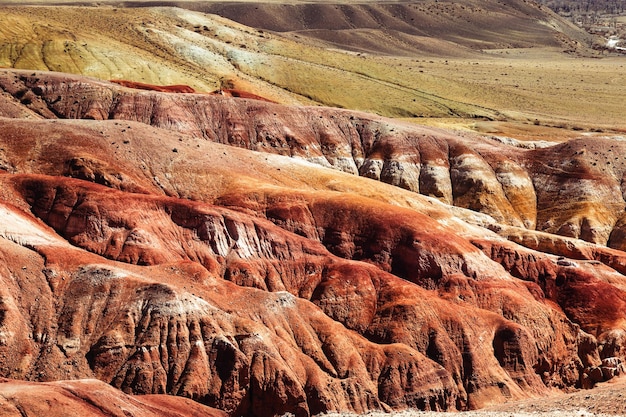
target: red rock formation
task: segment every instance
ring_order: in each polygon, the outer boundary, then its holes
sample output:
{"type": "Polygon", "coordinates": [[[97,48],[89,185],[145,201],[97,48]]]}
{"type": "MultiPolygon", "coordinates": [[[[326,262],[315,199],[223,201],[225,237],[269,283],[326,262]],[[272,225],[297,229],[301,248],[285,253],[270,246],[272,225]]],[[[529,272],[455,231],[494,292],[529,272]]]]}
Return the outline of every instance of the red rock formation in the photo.
{"type": "MultiPolygon", "coordinates": [[[[330,410],[362,412],[373,409],[464,409],[545,393],[550,389],[594,385],[602,357],[626,358],[624,347],[625,253],[607,247],[533,230],[535,224],[545,229],[545,219],[589,218],[590,241],[600,239],[600,220],[617,219],[617,205],[604,211],[582,211],[617,199],[611,174],[551,167],[568,149],[566,144],[552,149],[524,149],[472,136],[466,137],[342,110],[284,107],[258,101],[204,95],[130,91],[112,84],[54,74],[2,71],[0,85],[7,94],[0,96],[0,215],[0,267],[2,311],[0,318],[0,376],[36,381],[97,378],[127,393],[182,395],[234,415],[270,416],[289,412],[304,416],[330,410]],[[550,204],[566,201],[556,190],[557,184],[567,184],[581,199],[563,214],[550,204]],[[606,188],[579,191],[575,180],[583,177],[606,188]]],[[[585,148],[583,140],[570,144],[585,148]]]]}
{"type": "MultiPolygon", "coordinates": [[[[180,93],[193,94],[198,93],[192,87],[185,85],[165,85],[163,86],[125,80],[109,80],[113,83],[126,87],[135,89],[169,93],[180,93]]],[[[210,94],[224,96],[258,100],[273,103],[274,102],[265,98],[252,93],[235,89],[221,89],[210,94]]]]}
{"type": "Polygon", "coordinates": [[[103,416],[125,417],[129,415],[139,415],[149,417],[165,417],[194,416],[223,417],[227,414],[181,397],[158,395],[128,396],[100,381],[96,380],[64,381],[41,383],[37,383],[5,379],[0,379],[0,408],[3,416],[25,416],[76,417],[88,415],[98,417],[103,416]]]}
{"type": "Polygon", "coordinates": [[[112,82],[119,85],[130,88],[143,90],[163,92],[170,93],[197,93],[192,87],[185,85],[171,85],[161,86],[126,80],[109,80],[112,82]]]}
{"type": "Polygon", "coordinates": [[[45,117],[112,119],[132,120],[218,142],[254,150],[298,157],[343,171],[373,178],[492,216],[499,223],[531,228],[622,248],[622,212],[626,206],[621,188],[626,166],[619,155],[625,152],[623,142],[599,139],[583,139],[544,149],[521,149],[473,136],[461,137],[435,130],[394,122],[364,114],[323,108],[291,108],[255,101],[225,99],[206,95],[165,95],[154,92],[131,94],[106,83],[73,81],[63,76],[47,75],[45,83],[41,76],[6,71],[1,87],[11,94],[29,96],[29,108],[45,117]]]}
{"type": "MultiPolygon", "coordinates": [[[[3,324],[6,328],[5,352],[31,352],[25,356],[13,358],[21,364],[14,367],[5,355],[6,375],[12,377],[42,379],[97,377],[126,392],[139,393],[169,393],[186,396],[218,407],[236,415],[271,415],[289,412],[301,415],[332,409],[344,409],[362,412],[369,409],[423,403],[438,408],[454,408],[458,389],[443,368],[408,346],[375,344],[331,319],[311,303],[296,298],[285,290],[271,293],[232,285],[198,263],[182,260],[148,268],[117,264],[75,249],[23,214],[7,210],[8,219],[15,225],[31,222],[30,228],[48,237],[48,242],[10,226],[3,230],[3,253],[13,255],[6,268],[15,271],[15,281],[4,295],[8,306],[5,317],[14,319],[3,324]],[[430,381],[427,387],[409,381],[406,373],[419,368],[424,378],[430,381]],[[18,288],[37,296],[17,298],[18,288]],[[36,334],[29,336],[27,331],[16,326],[37,328],[36,334]],[[18,242],[35,250],[29,250],[9,242],[18,242]],[[393,400],[400,393],[408,398],[393,400]],[[382,377],[393,371],[396,377],[382,377]]],[[[243,246],[228,248],[234,252],[222,257],[207,249],[215,258],[221,258],[228,268],[234,263],[241,272],[252,276],[256,262],[270,264],[272,255],[251,254],[248,266],[246,254],[235,255],[243,246]]],[[[228,226],[206,245],[233,238],[233,234],[273,228],[278,235],[288,235],[268,222],[244,227],[231,220],[228,226]]],[[[310,257],[310,267],[328,268],[328,274],[337,275],[333,259],[326,253],[327,260],[310,257]]],[[[375,267],[366,267],[373,277],[380,273],[375,267]]],[[[313,283],[295,283],[303,291],[313,283]]],[[[210,224],[212,215],[205,212],[205,226],[210,224]]],[[[314,282],[324,278],[319,270],[314,282]]],[[[300,273],[300,279],[311,275],[300,273]]],[[[219,272],[223,266],[213,265],[219,272]]],[[[139,257],[154,262],[159,260],[139,257]]]]}
{"type": "Polygon", "coordinates": [[[268,99],[252,93],[235,89],[221,89],[212,93],[213,94],[220,95],[228,97],[235,97],[247,99],[251,99],[263,101],[271,103],[276,103],[273,101],[268,99]]]}

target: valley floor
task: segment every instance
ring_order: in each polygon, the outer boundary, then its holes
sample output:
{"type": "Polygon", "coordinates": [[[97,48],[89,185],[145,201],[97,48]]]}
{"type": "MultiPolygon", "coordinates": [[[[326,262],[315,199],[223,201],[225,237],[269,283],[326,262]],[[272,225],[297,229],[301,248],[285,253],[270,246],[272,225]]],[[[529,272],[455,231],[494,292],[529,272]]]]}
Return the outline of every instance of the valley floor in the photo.
{"type": "MultiPolygon", "coordinates": [[[[381,413],[369,413],[364,416],[371,417],[465,417],[609,417],[624,416],[621,414],[612,414],[592,412],[584,408],[575,410],[530,411],[479,411],[457,412],[439,412],[407,411],[393,414],[381,413]]],[[[317,417],[348,417],[354,415],[346,414],[325,414],[317,417]]]]}

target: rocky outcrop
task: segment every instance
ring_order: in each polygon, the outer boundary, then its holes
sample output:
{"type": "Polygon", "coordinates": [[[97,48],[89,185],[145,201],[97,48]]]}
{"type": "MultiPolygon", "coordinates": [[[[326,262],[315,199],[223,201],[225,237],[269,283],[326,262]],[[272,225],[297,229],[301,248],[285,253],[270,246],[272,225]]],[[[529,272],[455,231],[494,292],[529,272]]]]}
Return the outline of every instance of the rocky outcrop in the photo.
{"type": "Polygon", "coordinates": [[[98,417],[103,416],[125,417],[129,415],[176,417],[201,415],[211,417],[225,417],[226,414],[218,410],[203,406],[193,401],[179,397],[159,395],[133,396],[126,395],[98,380],[63,381],[43,383],[39,383],[2,379],[0,383],[0,406],[4,416],[33,417],[44,415],[53,417],[78,416],[88,415],[98,417]]]}
{"type": "MultiPolygon", "coordinates": [[[[330,109],[288,108],[257,100],[139,91],[82,78],[3,71],[4,108],[25,108],[23,112],[8,111],[0,120],[2,169],[0,182],[0,267],[2,311],[0,318],[0,376],[33,381],[97,378],[128,394],[170,394],[186,397],[234,416],[311,415],[326,411],[398,410],[403,409],[460,410],[547,393],[554,388],[588,387],[619,372],[607,365],[624,360],[625,257],[622,251],[577,239],[533,230],[543,225],[551,209],[560,222],[616,196],[610,175],[550,167],[560,148],[523,149],[492,140],[406,125],[363,114],[330,109]],[[567,215],[550,208],[550,200],[565,202],[556,184],[573,184],[580,175],[608,186],[584,192],[567,215]],[[30,103],[16,103],[14,92],[27,88],[30,103]],[[65,96],[72,94],[81,98],[77,106],[65,96]],[[15,117],[30,112],[30,120],[15,117]]],[[[600,223],[599,211],[587,214],[600,223]]],[[[570,144],[584,147],[584,139],[570,144]]]]}
{"type": "Polygon", "coordinates": [[[113,83],[126,87],[135,89],[153,91],[169,93],[198,93],[192,87],[185,85],[172,85],[162,86],[138,82],[129,81],[125,80],[109,80],[113,83]]]}
{"type": "Polygon", "coordinates": [[[621,183],[626,171],[625,160],[618,156],[625,151],[623,142],[602,138],[581,139],[548,148],[524,149],[505,145],[501,142],[472,136],[460,136],[412,125],[405,125],[365,114],[324,108],[289,108],[270,103],[194,94],[179,95],[131,91],[103,82],[69,79],[65,76],[6,72],[0,83],[6,92],[15,96],[21,92],[29,97],[28,108],[44,117],[131,120],[216,142],[253,150],[301,158],[324,166],[378,180],[435,198],[447,203],[487,214],[500,224],[523,227],[576,238],[622,249],[624,197],[621,183]]]}
{"type": "MultiPolygon", "coordinates": [[[[500,282],[496,265],[486,268],[491,261],[471,245],[457,238],[428,218],[413,212],[415,224],[389,224],[386,230],[380,226],[379,247],[390,246],[390,264],[378,263],[378,267],[341,262],[330,255],[321,244],[289,233],[268,222],[196,203],[137,195],[124,197],[125,208],[119,206],[121,195],[77,181],[14,177],[14,187],[23,195],[35,214],[71,243],[94,253],[133,264],[146,265],[165,265],[174,262],[193,262],[208,274],[220,276],[241,286],[298,295],[313,302],[330,318],[378,343],[402,342],[424,357],[419,369],[431,367],[444,379],[435,397],[423,397],[421,385],[399,388],[403,380],[389,382],[385,376],[385,390],[378,386],[378,398],[418,389],[410,398],[383,402],[391,406],[429,406],[431,400],[440,409],[478,405],[502,391],[489,388],[492,378],[502,380],[504,392],[518,389],[516,383],[540,391],[542,384],[531,368],[515,366],[516,376],[514,380],[498,366],[497,358],[507,368],[510,351],[498,351],[495,359],[490,353],[489,340],[480,340],[478,334],[488,328],[497,335],[505,329],[516,329],[513,344],[524,351],[518,354],[535,364],[538,360],[535,344],[548,343],[576,367],[581,367],[576,350],[576,328],[567,326],[565,318],[533,299],[526,288],[511,282],[500,282]],[[539,342],[545,335],[528,333],[514,322],[537,322],[536,316],[553,316],[533,326],[550,332],[550,341],[539,342]],[[427,223],[439,239],[433,241],[425,234],[415,235],[416,224],[422,229],[427,223]],[[411,233],[411,247],[405,246],[407,237],[381,234],[387,230],[411,233]],[[486,299],[481,295],[493,291],[495,284],[501,293],[499,300],[486,299]],[[441,302],[420,288],[439,289],[441,302]],[[502,317],[496,314],[514,301],[518,304],[502,317]],[[385,270],[421,285],[409,286],[385,270]],[[462,315],[446,313],[460,308],[467,311],[462,315]],[[456,300],[461,300],[461,307],[449,306],[456,300]],[[473,382],[467,387],[470,369],[473,382]],[[458,341],[458,330],[465,336],[458,341]],[[421,255],[421,247],[429,250],[421,255]]],[[[121,329],[110,336],[102,336],[86,354],[95,375],[121,388],[143,393],[169,391],[170,382],[155,383],[156,374],[137,387],[136,370],[130,375],[113,377],[110,370],[124,365],[112,366],[111,350],[137,344],[137,334],[124,337],[121,329]],[[122,343],[119,337],[132,339],[122,343]]],[[[60,349],[65,355],[79,353],[84,335],[64,335],[60,349]]],[[[89,287],[86,281],[102,274],[108,278],[110,271],[79,270],[75,288],[89,287]]],[[[142,292],[143,307],[172,303],[167,298],[152,300],[153,292],[142,292]]],[[[83,300],[71,291],[69,311],[77,311],[79,305],[89,305],[94,293],[83,300]]],[[[545,350],[540,359],[558,368],[562,359],[545,350]]],[[[202,386],[174,393],[205,398],[202,386]]],[[[575,384],[576,370],[570,374],[550,376],[564,380],[563,385],[575,384]]],[[[371,254],[371,262],[384,257],[384,253],[363,250],[357,241],[354,250],[371,254]]],[[[367,212],[349,213],[350,217],[366,221],[374,219],[367,212]]],[[[332,212],[347,212],[328,201],[321,206],[332,212]]],[[[363,231],[346,229],[341,234],[358,237],[363,231]]],[[[335,230],[346,221],[335,218],[336,223],[326,226],[335,230]]],[[[381,406],[372,403],[356,407],[356,411],[381,406]]],[[[209,403],[225,409],[225,404],[212,402],[220,397],[215,394],[209,403]]],[[[397,211],[392,208],[389,218],[402,218],[397,211]]],[[[119,305],[122,301],[114,298],[105,304],[119,305]]],[[[137,324],[127,323],[122,328],[137,328],[137,324]]],[[[193,373],[184,378],[204,379],[193,373]]],[[[119,289],[107,289],[106,293],[120,293],[119,289]]],[[[268,312],[256,312],[253,316],[266,316],[268,312]]],[[[165,341],[169,336],[163,335],[156,338],[165,341]]],[[[321,351],[336,348],[334,343],[321,351]]],[[[321,219],[317,228],[324,230],[321,219]]]]}
{"type": "Polygon", "coordinates": [[[443,40],[455,44],[459,54],[467,47],[474,48],[495,49],[501,47],[528,47],[539,44],[546,46],[586,44],[585,35],[576,30],[571,23],[563,21],[547,8],[521,1],[512,1],[505,4],[494,4],[487,1],[477,1],[469,5],[450,3],[426,2],[419,5],[399,4],[299,4],[280,5],[264,4],[259,8],[244,4],[213,4],[191,5],[187,7],[223,16],[251,27],[280,32],[291,32],[327,41],[332,40],[335,45],[341,45],[345,49],[399,55],[413,50],[412,46],[403,44],[398,40],[411,39],[415,44],[423,37],[443,40]],[[483,27],[491,27],[492,31],[483,31],[483,27]],[[446,21],[454,23],[444,27],[446,21]],[[418,27],[413,22],[422,22],[418,27]]]}
{"type": "MultiPolygon", "coordinates": [[[[30,235],[22,236],[21,244],[36,248],[36,253],[11,242],[18,232],[9,227],[4,231],[3,252],[13,260],[3,264],[14,272],[14,279],[5,292],[4,351],[3,362],[6,376],[41,380],[96,377],[129,393],[167,393],[187,396],[237,415],[273,415],[291,412],[297,415],[306,415],[331,409],[356,411],[413,405],[442,409],[455,408],[459,390],[444,368],[410,346],[375,344],[333,320],[312,304],[285,291],[270,293],[228,283],[196,262],[184,261],[140,268],[116,264],[73,248],[62,241],[39,245],[30,235]],[[17,351],[30,353],[14,358],[20,366],[11,365],[8,353],[17,351]],[[408,376],[416,370],[429,383],[425,386],[408,376]],[[28,290],[32,297],[18,297],[19,289],[28,290]],[[27,328],[36,328],[36,333],[28,333],[27,328]]],[[[354,268],[348,265],[328,267],[332,278],[350,273],[354,268]]],[[[379,274],[375,267],[364,267],[372,277],[379,274]]]]}

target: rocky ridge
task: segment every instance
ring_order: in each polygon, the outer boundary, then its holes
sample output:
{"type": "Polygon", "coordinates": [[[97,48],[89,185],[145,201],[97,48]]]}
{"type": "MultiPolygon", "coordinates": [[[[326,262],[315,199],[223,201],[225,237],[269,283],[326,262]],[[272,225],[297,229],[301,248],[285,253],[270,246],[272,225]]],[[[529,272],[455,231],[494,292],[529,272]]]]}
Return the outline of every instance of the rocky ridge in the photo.
{"type": "Polygon", "coordinates": [[[557,146],[530,148],[519,146],[504,146],[500,141],[404,124],[362,113],[325,108],[299,107],[291,108],[255,100],[244,101],[193,94],[189,95],[163,94],[126,89],[93,80],[87,83],[60,75],[48,75],[43,80],[41,74],[24,72],[7,73],[0,82],[4,91],[27,105],[32,112],[46,118],[110,120],[115,119],[138,122],[207,140],[256,151],[295,157],[345,172],[377,180],[438,199],[442,202],[490,215],[496,223],[581,239],[618,249],[624,248],[624,201],[623,183],[626,171],[626,159],[623,155],[624,142],[618,138],[577,139],[557,146]]]}
{"type": "Polygon", "coordinates": [[[225,417],[223,412],[203,406],[193,401],[180,397],[158,395],[132,396],[126,395],[99,380],[86,380],[39,383],[2,379],[0,383],[0,412],[3,416],[12,417],[34,416],[43,415],[50,416],[77,417],[86,415],[124,417],[130,415],[174,417],[181,415],[181,410],[186,410],[184,415],[192,416],[225,417]]]}
{"type": "Polygon", "coordinates": [[[617,140],[582,140],[547,148],[525,148],[490,139],[409,125],[362,113],[323,108],[291,108],[256,100],[194,94],[174,94],[134,89],[86,78],[50,73],[3,70],[0,77],[1,201],[5,223],[0,227],[2,262],[1,376],[34,381],[96,378],[131,394],[172,394],[187,397],[234,415],[270,416],[287,412],[303,416],[329,411],[401,410],[407,408],[446,410],[477,408],[494,403],[549,394],[550,390],[590,387],[619,373],[624,359],[624,254],[617,245],[624,202],[618,183],[623,175],[617,140]]]}

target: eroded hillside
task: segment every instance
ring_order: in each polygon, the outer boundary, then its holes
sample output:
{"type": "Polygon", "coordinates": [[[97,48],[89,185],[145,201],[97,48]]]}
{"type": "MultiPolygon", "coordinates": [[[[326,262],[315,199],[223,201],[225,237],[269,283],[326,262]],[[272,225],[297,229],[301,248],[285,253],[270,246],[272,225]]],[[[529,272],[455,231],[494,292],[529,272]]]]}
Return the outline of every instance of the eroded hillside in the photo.
{"type": "Polygon", "coordinates": [[[290,412],[301,417],[326,411],[399,410],[403,409],[462,410],[515,399],[546,395],[553,389],[588,388],[617,374],[624,359],[625,254],[622,250],[621,140],[593,138],[545,148],[421,127],[363,113],[319,107],[288,107],[264,101],[199,94],[179,94],[133,89],[93,79],[56,73],[0,70],[0,158],[2,317],[1,376],[34,381],[95,378],[132,394],[175,394],[235,415],[268,416],[290,412]]]}

